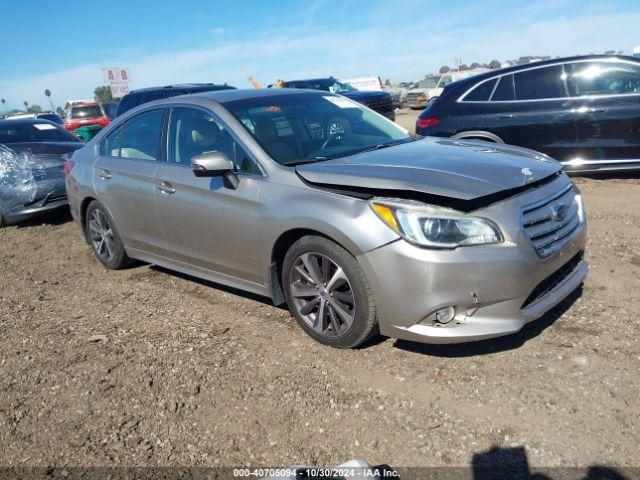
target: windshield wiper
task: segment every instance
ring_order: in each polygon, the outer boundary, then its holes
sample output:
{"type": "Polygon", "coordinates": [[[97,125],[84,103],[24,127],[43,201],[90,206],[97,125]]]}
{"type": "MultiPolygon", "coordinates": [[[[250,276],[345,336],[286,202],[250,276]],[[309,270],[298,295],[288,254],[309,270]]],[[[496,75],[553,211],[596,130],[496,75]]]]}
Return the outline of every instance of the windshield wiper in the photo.
{"type": "Polygon", "coordinates": [[[368,152],[382,149],[390,147],[404,143],[408,143],[414,140],[410,138],[408,139],[404,139],[392,142],[377,144],[369,148],[363,150],[360,152],[368,152]]]}
{"type": "Polygon", "coordinates": [[[328,157],[322,156],[317,156],[319,157],[315,157],[308,159],[303,159],[301,160],[284,163],[283,164],[283,165],[288,166],[296,166],[305,164],[314,163],[320,161],[328,160],[328,157]]]}

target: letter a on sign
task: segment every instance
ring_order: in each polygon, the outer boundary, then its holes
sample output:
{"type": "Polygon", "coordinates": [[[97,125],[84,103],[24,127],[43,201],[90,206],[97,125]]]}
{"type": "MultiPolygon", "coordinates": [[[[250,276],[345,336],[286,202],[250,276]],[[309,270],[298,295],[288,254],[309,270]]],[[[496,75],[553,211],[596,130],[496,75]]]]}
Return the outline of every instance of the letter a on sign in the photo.
{"type": "Polygon", "coordinates": [[[115,81],[115,76],[112,70],[108,70],[108,75],[109,81],[115,81]]]}

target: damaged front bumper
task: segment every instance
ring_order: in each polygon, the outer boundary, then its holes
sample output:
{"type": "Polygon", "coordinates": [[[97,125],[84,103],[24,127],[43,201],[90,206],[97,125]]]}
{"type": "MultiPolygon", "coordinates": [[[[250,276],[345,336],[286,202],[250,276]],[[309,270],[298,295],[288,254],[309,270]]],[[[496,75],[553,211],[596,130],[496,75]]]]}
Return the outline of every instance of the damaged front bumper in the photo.
{"type": "Polygon", "coordinates": [[[0,225],[12,224],[67,205],[67,198],[65,189],[63,164],[68,157],[64,154],[33,154],[29,152],[17,152],[0,144],[0,225]]]}
{"type": "Polygon", "coordinates": [[[581,284],[587,273],[587,264],[583,258],[585,243],[585,229],[583,224],[571,241],[553,258],[541,259],[528,242],[476,247],[465,247],[452,250],[430,250],[413,246],[402,239],[358,256],[359,260],[369,278],[374,294],[381,334],[393,337],[426,343],[459,343],[501,336],[517,332],[527,323],[540,317],[564,299],[581,284]],[[435,321],[435,312],[446,307],[454,307],[455,319],[445,324],[435,321]]]}

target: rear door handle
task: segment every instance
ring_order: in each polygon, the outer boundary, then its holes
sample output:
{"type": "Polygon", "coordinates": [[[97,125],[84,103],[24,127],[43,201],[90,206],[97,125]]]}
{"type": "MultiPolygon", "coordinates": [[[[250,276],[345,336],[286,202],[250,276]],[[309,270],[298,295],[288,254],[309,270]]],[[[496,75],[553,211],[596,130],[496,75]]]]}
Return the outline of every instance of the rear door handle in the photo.
{"type": "Polygon", "coordinates": [[[169,194],[168,195],[172,194],[176,192],[176,189],[168,182],[164,181],[159,185],[157,186],[158,190],[165,194],[169,194]]]}
{"type": "Polygon", "coordinates": [[[100,169],[100,175],[99,173],[100,178],[104,180],[108,180],[112,178],[112,175],[110,171],[105,169],[100,169]]]}

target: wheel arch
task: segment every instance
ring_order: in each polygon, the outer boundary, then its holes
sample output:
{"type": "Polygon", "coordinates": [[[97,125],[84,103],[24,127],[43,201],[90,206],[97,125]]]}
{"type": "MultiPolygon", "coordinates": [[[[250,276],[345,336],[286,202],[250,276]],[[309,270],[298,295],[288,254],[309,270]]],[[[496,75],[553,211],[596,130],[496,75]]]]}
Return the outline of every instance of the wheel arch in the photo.
{"type": "Polygon", "coordinates": [[[85,240],[89,243],[87,235],[86,224],[86,215],[88,207],[92,201],[98,201],[97,198],[92,197],[87,195],[81,202],[79,211],[80,213],[80,219],[82,230],[85,236],[85,240]]]}
{"type": "Polygon", "coordinates": [[[505,142],[497,135],[493,133],[486,131],[476,130],[478,131],[466,131],[455,134],[452,138],[463,139],[474,139],[488,141],[495,143],[505,144],[505,142]]]}
{"type": "Polygon", "coordinates": [[[280,305],[285,303],[285,299],[281,281],[282,275],[282,269],[285,256],[292,245],[301,238],[312,235],[322,237],[335,243],[343,248],[352,255],[356,257],[353,247],[336,239],[334,235],[327,234],[317,229],[301,227],[303,228],[292,228],[285,231],[280,234],[274,243],[271,252],[269,268],[269,283],[272,299],[275,305],[280,305]]]}

